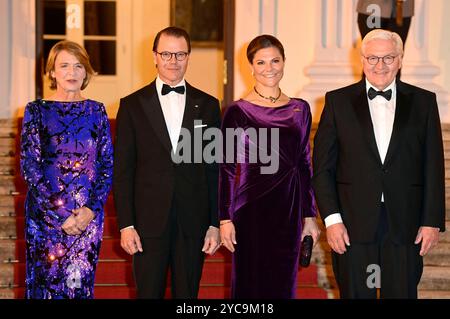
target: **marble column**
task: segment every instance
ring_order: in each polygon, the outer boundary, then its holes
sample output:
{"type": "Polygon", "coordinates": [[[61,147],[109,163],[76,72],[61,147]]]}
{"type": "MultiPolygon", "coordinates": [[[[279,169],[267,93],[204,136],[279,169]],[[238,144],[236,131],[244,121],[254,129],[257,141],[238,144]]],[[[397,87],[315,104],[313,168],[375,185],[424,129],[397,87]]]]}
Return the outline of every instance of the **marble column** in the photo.
{"type": "Polygon", "coordinates": [[[429,53],[428,41],[430,29],[431,18],[429,12],[430,1],[422,0],[415,0],[415,15],[412,20],[411,28],[406,43],[403,69],[402,70],[402,80],[434,92],[437,94],[441,122],[450,123],[449,96],[447,91],[441,86],[434,82],[435,77],[438,76],[441,71],[439,67],[430,62],[428,53],[429,53]]]}
{"type": "Polygon", "coordinates": [[[27,103],[35,98],[35,0],[23,0],[19,1],[7,0],[8,4],[1,7],[8,9],[0,12],[0,18],[4,18],[8,15],[8,24],[2,26],[7,29],[2,32],[6,37],[2,42],[3,50],[5,54],[7,68],[2,73],[1,82],[6,81],[7,93],[1,98],[7,103],[0,106],[0,116],[3,118],[14,118],[23,114],[24,107],[27,103]]]}

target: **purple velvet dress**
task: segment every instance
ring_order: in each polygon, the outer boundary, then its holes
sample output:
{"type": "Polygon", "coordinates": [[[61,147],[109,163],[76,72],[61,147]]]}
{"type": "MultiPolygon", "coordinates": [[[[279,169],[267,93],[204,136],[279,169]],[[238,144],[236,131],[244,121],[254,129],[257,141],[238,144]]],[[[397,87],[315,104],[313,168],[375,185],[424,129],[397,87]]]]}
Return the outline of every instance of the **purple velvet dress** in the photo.
{"type": "MultiPolygon", "coordinates": [[[[279,128],[278,170],[270,174],[263,174],[260,167],[269,166],[260,160],[255,164],[251,159],[250,144],[254,143],[251,138],[239,136],[245,147],[238,151],[239,147],[234,148],[234,163],[224,163],[220,165],[219,185],[219,200],[220,220],[232,219],[235,226],[237,243],[232,260],[232,298],[271,298],[280,299],[295,298],[303,218],[317,216],[311,181],[312,176],[309,137],[311,122],[311,115],[308,103],[299,99],[291,99],[289,103],[283,106],[271,108],[256,105],[241,99],[228,107],[224,115],[222,126],[226,146],[230,135],[226,133],[226,128],[254,128],[261,132],[259,128],[279,128]]],[[[271,147],[276,140],[275,136],[269,132],[267,140],[268,149],[276,155],[276,148],[271,147]]],[[[258,148],[265,148],[265,145],[258,145],[258,148]]]]}
{"type": "Polygon", "coordinates": [[[57,102],[38,100],[28,104],[25,110],[21,139],[21,172],[28,186],[25,208],[26,218],[25,232],[26,240],[26,298],[50,299],[73,298],[93,298],[95,272],[102,238],[104,214],[103,208],[112,184],[113,154],[109,123],[103,104],[90,100],[75,102],[57,102]],[[85,206],[90,208],[96,216],[82,234],[72,236],[65,233],[60,227],[71,214],[72,210],[85,206]]]}

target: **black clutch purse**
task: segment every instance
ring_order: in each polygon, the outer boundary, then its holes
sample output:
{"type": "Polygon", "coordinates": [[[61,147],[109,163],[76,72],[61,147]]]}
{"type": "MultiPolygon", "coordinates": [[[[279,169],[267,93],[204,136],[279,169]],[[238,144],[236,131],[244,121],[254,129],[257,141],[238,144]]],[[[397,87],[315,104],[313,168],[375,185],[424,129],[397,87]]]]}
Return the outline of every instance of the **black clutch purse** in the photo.
{"type": "Polygon", "coordinates": [[[308,267],[309,266],[312,253],[313,244],[313,240],[312,236],[308,235],[306,236],[305,236],[301,244],[300,259],[300,266],[304,267],[308,267]]]}

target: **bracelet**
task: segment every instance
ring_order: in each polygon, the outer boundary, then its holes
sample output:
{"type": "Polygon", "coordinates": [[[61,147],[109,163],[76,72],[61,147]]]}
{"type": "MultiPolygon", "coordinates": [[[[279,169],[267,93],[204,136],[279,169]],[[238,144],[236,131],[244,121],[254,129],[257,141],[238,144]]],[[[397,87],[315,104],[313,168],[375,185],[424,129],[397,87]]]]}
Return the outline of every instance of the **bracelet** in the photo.
{"type": "Polygon", "coordinates": [[[230,223],[233,221],[231,220],[226,220],[228,221],[220,222],[220,226],[223,225],[228,224],[226,223],[230,223]]]}

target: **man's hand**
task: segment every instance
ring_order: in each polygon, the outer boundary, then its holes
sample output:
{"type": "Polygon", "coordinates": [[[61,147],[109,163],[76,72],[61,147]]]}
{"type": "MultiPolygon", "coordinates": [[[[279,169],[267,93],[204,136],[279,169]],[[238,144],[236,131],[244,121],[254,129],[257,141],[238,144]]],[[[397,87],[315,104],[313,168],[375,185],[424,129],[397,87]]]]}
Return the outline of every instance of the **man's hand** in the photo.
{"type": "Polygon", "coordinates": [[[339,254],[344,254],[347,250],[346,251],[346,246],[350,246],[350,242],[346,227],[343,223],[338,223],[330,226],[326,228],[327,237],[327,241],[330,246],[333,250],[334,251],[339,254]]]}
{"type": "Polygon", "coordinates": [[[431,227],[427,226],[423,226],[419,228],[418,233],[416,237],[415,244],[419,244],[422,241],[420,253],[421,256],[425,256],[430,250],[436,246],[439,240],[439,228],[431,227]]]}
{"type": "Polygon", "coordinates": [[[201,251],[207,254],[212,255],[217,251],[220,246],[220,238],[219,229],[216,227],[212,226],[211,225],[206,233],[204,240],[204,245],[201,251]]]}
{"type": "Polygon", "coordinates": [[[122,230],[121,231],[121,246],[128,254],[133,255],[139,251],[139,252],[143,252],[142,246],[139,235],[138,235],[137,231],[133,228],[127,228],[122,230]]]}
{"type": "Polygon", "coordinates": [[[229,251],[233,253],[235,250],[233,246],[237,244],[236,239],[236,234],[234,224],[230,221],[227,220],[226,222],[220,225],[220,232],[221,242],[229,251]]]}
{"type": "Polygon", "coordinates": [[[314,217],[306,217],[304,221],[304,226],[302,232],[301,239],[303,242],[303,238],[308,235],[311,235],[313,239],[313,243],[314,243],[313,247],[316,245],[319,239],[321,233],[319,228],[316,222],[316,218],[314,217]]]}
{"type": "Polygon", "coordinates": [[[86,229],[90,222],[94,219],[95,215],[92,211],[92,210],[87,207],[81,207],[81,208],[73,210],[73,215],[75,218],[77,224],[77,228],[82,232],[86,229]]]}
{"type": "Polygon", "coordinates": [[[70,215],[65,221],[61,227],[63,231],[67,233],[69,235],[79,235],[81,234],[83,230],[79,229],[77,225],[77,222],[74,215],[70,215]]]}

